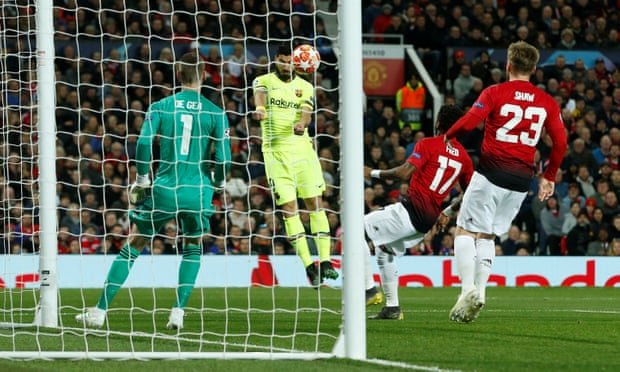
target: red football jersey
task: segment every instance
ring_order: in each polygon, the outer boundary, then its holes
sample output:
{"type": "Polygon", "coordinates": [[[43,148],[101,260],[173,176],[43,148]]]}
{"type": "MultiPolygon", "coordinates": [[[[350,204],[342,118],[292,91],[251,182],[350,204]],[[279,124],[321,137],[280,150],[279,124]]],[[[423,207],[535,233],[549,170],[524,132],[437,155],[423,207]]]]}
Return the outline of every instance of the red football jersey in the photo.
{"type": "Polygon", "coordinates": [[[447,144],[442,136],[421,139],[416,145],[413,152],[407,161],[417,168],[411,177],[408,191],[408,195],[413,207],[412,220],[415,228],[420,232],[426,232],[432,227],[442,210],[442,203],[457,181],[464,187],[469,183],[473,173],[473,164],[465,148],[458,141],[454,140],[447,144]]]}
{"type": "Polygon", "coordinates": [[[558,104],[551,96],[527,81],[515,80],[487,87],[480,95],[467,114],[454,124],[447,134],[448,138],[452,138],[465,130],[471,130],[481,121],[485,121],[484,137],[482,144],[479,171],[484,175],[497,177],[500,182],[507,183],[509,188],[519,189],[527,186],[533,174],[533,168],[536,146],[545,127],[554,143],[547,169],[544,174],[547,179],[554,181],[556,173],[561,163],[566,147],[566,135],[558,104]]]}

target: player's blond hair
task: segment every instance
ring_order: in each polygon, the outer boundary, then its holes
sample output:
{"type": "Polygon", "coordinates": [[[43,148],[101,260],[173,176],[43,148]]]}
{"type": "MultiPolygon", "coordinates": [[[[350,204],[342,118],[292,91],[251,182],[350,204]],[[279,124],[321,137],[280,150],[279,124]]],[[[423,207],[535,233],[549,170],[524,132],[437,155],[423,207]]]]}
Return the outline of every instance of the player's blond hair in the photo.
{"type": "Polygon", "coordinates": [[[196,51],[192,51],[184,54],[181,58],[180,62],[177,62],[177,70],[179,73],[179,78],[182,84],[191,84],[201,82],[201,78],[205,69],[204,63],[201,61],[200,57],[196,51]]]}
{"type": "Polygon", "coordinates": [[[540,56],[539,51],[533,46],[523,41],[518,41],[510,44],[507,55],[508,61],[512,66],[512,71],[517,74],[532,74],[539,60],[540,56]]]}

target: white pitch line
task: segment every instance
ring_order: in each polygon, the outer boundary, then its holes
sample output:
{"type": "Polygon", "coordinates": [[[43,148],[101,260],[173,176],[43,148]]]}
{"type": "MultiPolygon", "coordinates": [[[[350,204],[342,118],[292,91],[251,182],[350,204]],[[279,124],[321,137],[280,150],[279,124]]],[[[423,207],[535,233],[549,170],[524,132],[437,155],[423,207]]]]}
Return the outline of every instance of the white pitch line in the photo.
{"type": "MultiPolygon", "coordinates": [[[[485,309],[484,312],[505,313],[518,313],[529,312],[534,313],[551,312],[549,313],[558,312],[567,312],[588,313],[611,314],[620,314],[620,311],[612,310],[599,310],[577,309],[485,309]]],[[[414,310],[404,310],[400,309],[405,313],[448,313],[450,309],[444,309],[414,310]]]]}
{"type": "Polygon", "coordinates": [[[442,369],[438,367],[434,366],[425,366],[410,364],[402,362],[398,362],[379,359],[368,359],[363,362],[385,366],[397,367],[405,369],[434,372],[459,372],[459,370],[442,369]]]}
{"type": "MultiPolygon", "coordinates": [[[[570,298],[550,297],[518,297],[519,300],[544,301],[550,300],[555,301],[569,301],[573,302],[574,298],[570,298]]],[[[579,300],[590,300],[617,301],[620,299],[620,295],[615,297],[579,297],[579,300]]],[[[436,301],[438,297],[424,297],[412,296],[411,298],[416,302],[423,303],[425,302],[436,301]]],[[[492,297],[486,296],[487,301],[499,301],[505,299],[498,297],[492,297]]],[[[454,296],[455,302],[458,296],[454,296]]]]}
{"type": "Polygon", "coordinates": [[[592,313],[611,314],[620,314],[620,311],[606,310],[588,310],[576,309],[570,311],[581,313],[592,313]]]}
{"type": "Polygon", "coordinates": [[[545,312],[550,313],[582,313],[605,314],[620,314],[620,311],[610,310],[599,310],[577,309],[516,309],[512,310],[502,309],[488,309],[487,312],[492,312],[503,313],[501,312],[510,313],[526,312],[539,313],[545,312]]]}

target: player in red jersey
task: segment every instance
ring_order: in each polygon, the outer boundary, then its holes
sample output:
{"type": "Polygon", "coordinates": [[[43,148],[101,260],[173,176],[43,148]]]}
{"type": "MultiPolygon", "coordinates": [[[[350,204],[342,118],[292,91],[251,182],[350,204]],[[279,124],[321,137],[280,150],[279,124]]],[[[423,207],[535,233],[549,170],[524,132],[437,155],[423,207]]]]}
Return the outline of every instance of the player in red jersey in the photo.
{"type": "Polygon", "coordinates": [[[535,71],[539,56],[538,50],[525,42],[514,42],[508,48],[506,72],[509,77],[507,82],[491,86],[482,91],[478,99],[471,108],[446,134],[446,141],[450,141],[461,134],[471,130],[483,120],[485,127],[479,165],[464,196],[457,221],[456,237],[454,242],[456,262],[462,285],[459,299],[450,313],[450,319],[459,322],[470,322],[476,318],[485,303],[485,291],[495,253],[494,236],[506,233],[526,196],[533,173],[534,156],[537,144],[544,128],[553,142],[549,163],[539,184],[539,199],[545,200],[554,193],[554,180],[566,150],[566,134],[558,105],[552,97],[529,82],[530,77],[535,71]]]}
{"type": "MultiPolygon", "coordinates": [[[[473,172],[473,164],[465,148],[455,140],[445,144],[443,135],[464,113],[459,107],[444,105],[439,111],[436,127],[439,136],[421,139],[416,145],[413,152],[403,165],[387,170],[365,168],[365,177],[381,178],[396,177],[409,181],[408,198],[368,214],[364,218],[365,231],[368,239],[373,243],[381,275],[383,288],[386,298],[386,304],[380,312],[370,319],[403,319],[397,295],[398,277],[394,256],[404,255],[406,249],[414,246],[422,240],[426,232],[430,230],[442,212],[442,202],[458,180],[463,188],[468,184],[473,172]]],[[[367,281],[367,301],[378,297],[380,302],[380,296],[375,287],[370,270],[370,263],[367,259],[366,277],[367,281]]]]}

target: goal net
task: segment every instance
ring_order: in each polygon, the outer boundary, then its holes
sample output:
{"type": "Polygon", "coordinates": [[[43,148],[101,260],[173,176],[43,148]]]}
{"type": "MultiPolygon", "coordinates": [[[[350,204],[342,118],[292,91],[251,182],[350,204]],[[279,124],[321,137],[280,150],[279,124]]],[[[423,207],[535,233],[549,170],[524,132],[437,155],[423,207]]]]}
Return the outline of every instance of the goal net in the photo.
{"type": "MultiPolygon", "coordinates": [[[[0,358],[174,358],[225,357],[312,358],[332,356],[340,346],[343,313],[342,278],[340,254],[340,202],[339,81],[335,48],[338,42],[338,22],[332,1],[157,0],[79,1],[72,0],[4,0],[0,6],[0,36],[1,106],[0,126],[2,231],[0,246],[0,358]],[[163,226],[142,250],[121,290],[110,305],[103,327],[94,330],[75,320],[75,316],[97,303],[109,269],[129,235],[128,190],[136,178],[136,142],[150,104],[177,92],[180,84],[172,66],[185,52],[198,49],[208,72],[201,93],[225,110],[230,126],[232,165],[224,192],[215,195],[210,234],[203,236],[200,272],[185,312],[182,330],[166,330],[167,319],[175,302],[179,268],[184,248],[178,224],[173,218],[163,226]],[[332,263],[341,275],[315,290],[309,285],[305,269],[287,237],[281,216],[265,176],[260,124],[253,116],[252,80],[270,70],[277,47],[282,43],[314,45],[323,57],[319,72],[306,77],[315,87],[313,120],[309,129],[319,156],[327,187],[321,207],[326,210],[330,229],[332,263]]],[[[300,203],[301,216],[314,260],[318,258],[308,214],[300,203]]],[[[153,159],[159,159],[158,146],[153,147],[153,159]]]]}

